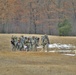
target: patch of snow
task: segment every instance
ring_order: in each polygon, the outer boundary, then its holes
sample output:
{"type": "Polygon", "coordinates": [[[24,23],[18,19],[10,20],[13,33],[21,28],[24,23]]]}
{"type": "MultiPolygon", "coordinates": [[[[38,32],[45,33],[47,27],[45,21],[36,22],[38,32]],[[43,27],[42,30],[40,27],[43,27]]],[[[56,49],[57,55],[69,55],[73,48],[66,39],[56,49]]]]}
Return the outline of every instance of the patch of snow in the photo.
{"type": "Polygon", "coordinates": [[[53,44],[49,44],[49,46],[48,44],[49,48],[54,48],[63,49],[67,49],[76,48],[76,46],[74,46],[70,44],[63,44],[57,43],[59,44],[55,43],[53,44]]]}
{"type": "Polygon", "coordinates": [[[42,46],[38,46],[37,48],[42,48],[42,46]]]}
{"type": "Polygon", "coordinates": [[[71,56],[75,56],[75,54],[63,54],[66,55],[71,56]]]}
{"type": "Polygon", "coordinates": [[[72,52],[72,50],[58,50],[55,52],[72,52]]]}
{"type": "MultiPolygon", "coordinates": [[[[52,44],[47,45],[49,46],[47,47],[52,48],[65,49],[71,49],[74,48],[72,49],[76,48],[76,46],[74,46],[70,44],[65,44],[56,43],[52,44]]],[[[41,44],[40,46],[36,47],[38,48],[42,48],[41,44]]]]}
{"type": "Polygon", "coordinates": [[[54,51],[48,51],[53,53],[57,51],[52,50],[54,51]]]}
{"type": "Polygon", "coordinates": [[[53,50],[48,52],[54,52],[65,53],[71,53],[73,51],[71,50],[53,50]]]}

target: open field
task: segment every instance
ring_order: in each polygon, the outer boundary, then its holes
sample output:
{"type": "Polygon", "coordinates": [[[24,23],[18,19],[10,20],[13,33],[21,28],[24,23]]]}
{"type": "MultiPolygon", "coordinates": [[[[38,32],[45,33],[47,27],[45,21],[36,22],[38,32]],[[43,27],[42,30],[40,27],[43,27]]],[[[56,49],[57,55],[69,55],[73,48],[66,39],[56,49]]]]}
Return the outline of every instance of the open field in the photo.
{"type": "MultiPolygon", "coordinates": [[[[76,56],[66,56],[62,54],[58,53],[52,53],[36,52],[30,52],[20,51],[12,52],[10,43],[10,39],[12,35],[12,34],[4,34],[0,34],[0,75],[76,75],[76,56]]],[[[60,43],[71,44],[76,46],[76,37],[65,37],[53,36],[49,36],[51,43],[60,43]]],[[[20,36],[23,34],[19,35],[21,34],[13,34],[14,35],[20,36]]],[[[29,36],[31,35],[27,35],[27,34],[24,36],[29,36]]],[[[42,35],[36,35],[40,37],[42,35]]]]}
{"type": "MultiPolygon", "coordinates": [[[[19,37],[22,35],[27,36],[36,36],[41,37],[41,35],[37,35],[33,34],[31,35],[27,34],[0,34],[0,44],[1,48],[0,46],[0,51],[11,51],[11,46],[10,42],[11,38],[12,35],[19,37]]],[[[58,36],[49,36],[50,42],[51,43],[56,43],[67,44],[71,44],[76,46],[76,37],[71,37],[73,36],[69,37],[71,36],[67,37],[66,35],[66,37],[58,36]]]]}

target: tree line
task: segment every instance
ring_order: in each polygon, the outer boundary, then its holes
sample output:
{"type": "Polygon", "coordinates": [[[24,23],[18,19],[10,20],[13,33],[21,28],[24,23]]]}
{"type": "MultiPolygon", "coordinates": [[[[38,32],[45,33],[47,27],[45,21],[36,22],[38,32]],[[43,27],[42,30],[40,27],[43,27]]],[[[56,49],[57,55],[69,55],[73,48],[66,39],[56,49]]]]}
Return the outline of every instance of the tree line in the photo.
{"type": "Polygon", "coordinates": [[[43,34],[58,35],[76,35],[76,29],[75,31],[76,25],[75,26],[76,22],[76,0],[46,0],[48,1],[44,0],[0,0],[0,33],[26,33],[33,34],[31,33],[38,34],[43,34]],[[65,22],[66,20],[66,24],[65,22]],[[64,23],[64,27],[63,25],[64,23]],[[62,24],[62,28],[61,26],[62,24]]]}

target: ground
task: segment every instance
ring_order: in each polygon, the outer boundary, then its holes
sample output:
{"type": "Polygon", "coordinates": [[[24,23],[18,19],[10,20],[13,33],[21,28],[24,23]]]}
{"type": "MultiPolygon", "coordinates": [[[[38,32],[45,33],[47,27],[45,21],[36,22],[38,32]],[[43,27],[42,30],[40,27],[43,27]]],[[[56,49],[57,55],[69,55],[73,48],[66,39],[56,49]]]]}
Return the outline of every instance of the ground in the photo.
{"type": "MultiPolygon", "coordinates": [[[[4,34],[0,34],[0,75],[76,75],[76,56],[66,56],[62,54],[64,53],[50,53],[48,52],[49,53],[45,52],[34,52],[18,51],[13,51],[11,50],[10,39],[12,35],[12,34],[4,34]]],[[[76,37],[65,37],[53,36],[49,36],[51,43],[56,43],[54,42],[61,43],[69,43],[75,45],[76,45],[76,37]]],[[[23,34],[13,34],[14,35],[20,36],[23,34]]],[[[35,35],[40,37],[42,35],[35,35]]],[[[29,36],[31,35],[27,35],[25,36],[29,36]]]]}

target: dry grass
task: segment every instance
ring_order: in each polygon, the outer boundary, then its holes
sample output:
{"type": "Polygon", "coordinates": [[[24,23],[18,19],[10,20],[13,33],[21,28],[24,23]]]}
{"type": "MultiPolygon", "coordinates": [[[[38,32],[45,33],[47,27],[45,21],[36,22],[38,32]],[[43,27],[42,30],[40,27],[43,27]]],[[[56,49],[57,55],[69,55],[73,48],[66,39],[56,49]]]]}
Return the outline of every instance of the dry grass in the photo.
{"type": "Polygon", "coordinates": [[[3,75],[76,75],[76,57],[72,57],[66,56],[60,54],[54,53],[44,53],[40,52],[42,53],[36,52],[38,53],[34,52],[27,52],[29,53],[23,52],[0,52],[0,74],[3,75]]]}
{"type": "MultiPolygon", "coordinates": [[[[59,53],[52,53],[36,52],[27,52],[23,51],[19,52],[21,51],[12,52],[11,50],[10,43],[10,39],[12,35],[12,34],[0,34],[0,75],[76,75],[76,56],[65,56],[59,53]]],[[[68,44],[69,43],[75,45],[76,45],[76,38],[74,37],[65,37],[53,36],[49,36],[51,43],[64,43],[68,44]]],[[[18,36],[18,37],[22,35],[23,34],[14,34],[14,35],[18,36]]],[[[31,36],[27,34],[26,34],[25,36],[31,36]]],[[[42,35],[35,35],[40,37],[42,35]]]]}
{"type": "Polygon", "coordinates": [[[58,43],[65,44],[69,44],[76,45],[76,37],[70,36],[72,37],[68,36],[64,37],[65,36],[49,36],[50,38],[51,43],[58,43]]]}

